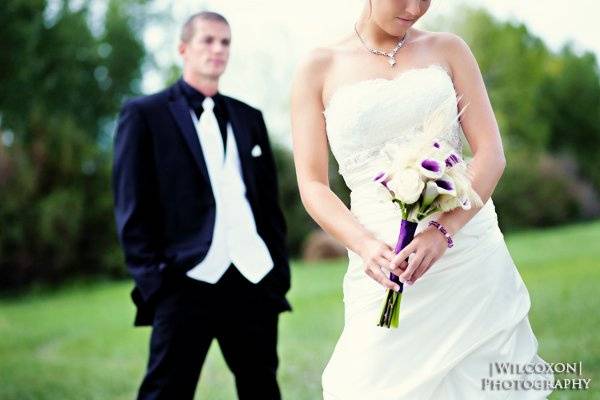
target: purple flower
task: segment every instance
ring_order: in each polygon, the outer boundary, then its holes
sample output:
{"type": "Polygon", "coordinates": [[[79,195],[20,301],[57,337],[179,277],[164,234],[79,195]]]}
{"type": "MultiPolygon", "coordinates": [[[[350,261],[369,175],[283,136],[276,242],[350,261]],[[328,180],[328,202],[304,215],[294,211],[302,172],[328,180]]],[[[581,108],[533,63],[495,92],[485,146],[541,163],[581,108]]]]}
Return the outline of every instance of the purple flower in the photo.
{"type": "Polygon", "coordinates": [[[435,181],[435,182],[438,187],[443,189],[447,191],[451,191],[455,189],[454,188],[453,185],[451,181],[442,179],[439,179],[435,181]]]}
{"type": "Polygon", "coordinates": [[[451,155],[446,158],[445,163],[446,167],[451,167],[455,165],[461,161],[460,157],[457,154],[453,153],[451,155]]]}
{"type": "Polygon", "coordinates": [[[461,208],[465,210],[469,210],[471,207],[471,202],[468,196],[464,195],[459,198],[459,203],[461,208]]]}
{"type": "Polygon", "coordinates": [[[380,183],[387,189],[389,189],[387,185],[388,181],[389,181],[390,177],[386,172],[382,171],[375,176],[373,180],[380,183]]]}
{"type": "Polygon", "coordinates": [[[425,169],[436,173],[440,171],[440,165],[436,160],[430,159],[426,159],[421,162],[421,166],[425,169]]]}
{"type": "Polygon", "coordinates": [[[421,211],[427,210],[428,208],[439,195],[443,195],[456,196],[456,192],[453,181],[449,177],[445,176],[444,178],[435,180],[431,180],[427,182],[421,206],[421,211]]]}
{"type": "Polygon", "coordinates": [[[435,179],[439,178],[444,174],[445,166],[441,164],[441,162],[435,159],[431,158],[425,158],[420,161],[419,166],[420,173],[424,176],[431,179],[435,179]]]}

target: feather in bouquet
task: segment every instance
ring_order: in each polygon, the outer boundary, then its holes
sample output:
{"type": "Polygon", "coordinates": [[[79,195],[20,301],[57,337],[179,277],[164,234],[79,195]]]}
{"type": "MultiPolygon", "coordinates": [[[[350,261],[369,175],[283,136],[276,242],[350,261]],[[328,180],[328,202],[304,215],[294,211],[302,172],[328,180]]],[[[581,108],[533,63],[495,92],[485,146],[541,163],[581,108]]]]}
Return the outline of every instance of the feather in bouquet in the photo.
{"type": "MultiPolygon", "coordinates": [[[[423,134],[409,144],[387,144],[383,150],[384,156],[382,170],[373,180],[382,188],[383,194],[399,207],[402,218],[397,242],[394,251],[397,254],[412,241],[419,221],[438,211],[444,212],[460,207],[464,209],[483,206],[481,199],[471,186],[471,179],[466,163],[460,156],[458,151],[441,138],[446,130],[451,128],[465,108],[453,119],[448,117],[456,105],[456,99],[452,97],[443,103],[427,117],[423,125],[423,134]]],[[[400,304],[404,287],[396,275],[390,273],[390,279],[399,285],[400,289],[398,292],[388,289],[377,326],[390,328],[398,326],[399,318],[400,304]]]]}

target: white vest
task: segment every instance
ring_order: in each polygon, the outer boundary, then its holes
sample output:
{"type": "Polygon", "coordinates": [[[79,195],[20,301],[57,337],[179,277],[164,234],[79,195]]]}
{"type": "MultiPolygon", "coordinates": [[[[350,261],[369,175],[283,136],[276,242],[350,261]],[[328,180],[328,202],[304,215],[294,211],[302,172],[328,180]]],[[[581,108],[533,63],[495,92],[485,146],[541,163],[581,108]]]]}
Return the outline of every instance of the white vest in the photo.
{"type": "MultiPolygon", "coordinates": [[[[254,217],[249,203],[245,196],[246,189],[242,176],[241,164],[235,139],[231,125],[227,123],[227,135],[224,165],[212,165],[209,157],[204,157],[206,162],[216,206],[215,214],[215,221],[211,245],[204,259],[187,273],[189,277],[210,283],[217,283],[232,262],[242,275],[252,282],[257,283],[272,269],[274,265],[267,246],[257,232],[254,217]]],[[[208,148],[202,139],[202,135],[199,129],[199,121],[194,112],[190,111],[192,116],[202,150],[204,154],[216,150],[208,148]]]]}

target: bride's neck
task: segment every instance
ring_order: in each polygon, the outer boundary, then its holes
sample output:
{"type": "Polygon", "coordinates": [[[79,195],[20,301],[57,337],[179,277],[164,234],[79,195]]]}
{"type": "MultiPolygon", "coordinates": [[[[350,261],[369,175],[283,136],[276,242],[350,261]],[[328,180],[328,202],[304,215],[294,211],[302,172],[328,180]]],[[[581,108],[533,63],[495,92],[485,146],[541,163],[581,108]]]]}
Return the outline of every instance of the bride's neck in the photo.
{"type": "Polygon", "coordinates": [[[377,48],[392,48],[396,46],[399,39],[406,33],[402,33],[399,37],[391,35],[382,29],[371,19],[369,18],[368,9],[362,13],[356,25],[356,28],[363,39],[370,46],[377,48]]]}

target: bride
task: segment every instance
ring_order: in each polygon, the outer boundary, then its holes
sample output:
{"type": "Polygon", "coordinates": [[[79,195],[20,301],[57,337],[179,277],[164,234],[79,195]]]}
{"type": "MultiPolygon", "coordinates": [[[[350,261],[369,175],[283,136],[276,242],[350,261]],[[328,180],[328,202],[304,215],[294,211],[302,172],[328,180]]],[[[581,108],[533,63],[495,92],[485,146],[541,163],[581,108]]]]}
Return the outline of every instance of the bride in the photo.
{"type": "Polygon", "coordinates": [[[413,24],[428,11],[430,0],[367,0],[352,33],[333,46],[313,50],[297,71],[292,92],[292,115],[294,158],[301,198],[309,214],[323,228],[348,248],[349,264],[343,281],[345,326],[321,379],[325,400],[522,399],[544,399],[549,395],[555,377],[537,353],[538,343],[528,320],[530,297],[505,245],[491,196],[506,166],[499,130],[477,62],[466,43],[455,34],[414,29],[413,24]],[[450,97],[453,104],[444,138],[461,153],[465,137],[474,155],[469,161],[473,187],[483,201],[483,207],[439,212],[419,223],[414,240],[397,256],[392,249],[400,226],[401,213],[388,201],[380,200],[374,179],[383,146],[391,142],[407,146],[417,135],[426,115],[450,97]],[[405,284],[398,328],[388,329],[376,326],[386,288],[399,289],[388,277],[393,272],[405,284]],[[339,170],[351,192],[350,210],[330,189],[328,179],[328,143],[339,165],[339,170]],[[427,223],[433,219],[448,231],[454,244],[450,248],[448,238],[427,223]]]}

